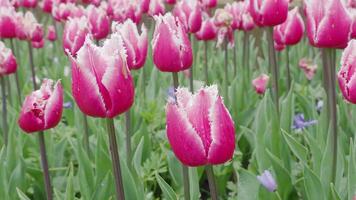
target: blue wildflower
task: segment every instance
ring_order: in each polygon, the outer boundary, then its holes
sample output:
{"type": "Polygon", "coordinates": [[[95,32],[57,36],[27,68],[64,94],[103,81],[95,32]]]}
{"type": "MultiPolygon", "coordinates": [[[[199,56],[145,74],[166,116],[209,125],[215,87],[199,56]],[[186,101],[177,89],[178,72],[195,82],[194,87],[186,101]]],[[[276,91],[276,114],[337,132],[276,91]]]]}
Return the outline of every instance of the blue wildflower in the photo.
{"type": "Polygon", "coordinates": [[[295,130],[302,130],[307,127],[308,127],[317,123],[317,120],[312,120],[306,121],[303,114],[298,114],[294,116],[294,119],[292,128],[295,130]]]}

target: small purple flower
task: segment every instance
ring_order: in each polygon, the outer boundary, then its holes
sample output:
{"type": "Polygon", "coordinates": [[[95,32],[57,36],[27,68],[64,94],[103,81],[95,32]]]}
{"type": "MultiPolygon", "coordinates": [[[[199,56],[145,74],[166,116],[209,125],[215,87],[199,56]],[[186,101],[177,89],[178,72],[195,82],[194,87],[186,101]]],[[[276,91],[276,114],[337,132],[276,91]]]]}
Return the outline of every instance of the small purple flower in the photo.
{"type": "Polygon", "coordinates": [[[273,192],[277,190],[277,184],[270,171],[268,170],[264,170],[264,172],[259,176],[257,176],[258,181],[265,187],[268,191],[273,192]]]}
{"type": "Polygon", "coordinates": [[[63,108],[68,109],[72,108],[72,102],[68,101],[68,102],[63,103],[63,108]]]}
{"type": "Polygon", "coordinates": [[[308,127],[317,123],[317,120],[312,120],[306,121],[303,114],[298,114],[294,116],[294,119],[292,128],[295,130],[302,130],[307,127],[308,127]]]}
{"type": "Polygon", "coordinates": [[[168,96],[167,98],[168,102],[172,103],[176,103],[176,100],[175,91],[174,87],[169,87],[167,90],[167,96],[168,96]]]}
{"type": "Polygon", "coordinates": [[[321,111],[324,105],[324,102],[321,100],[317,100],[316,105],[316,109],[319,114],[320,114],[321,111]]]}

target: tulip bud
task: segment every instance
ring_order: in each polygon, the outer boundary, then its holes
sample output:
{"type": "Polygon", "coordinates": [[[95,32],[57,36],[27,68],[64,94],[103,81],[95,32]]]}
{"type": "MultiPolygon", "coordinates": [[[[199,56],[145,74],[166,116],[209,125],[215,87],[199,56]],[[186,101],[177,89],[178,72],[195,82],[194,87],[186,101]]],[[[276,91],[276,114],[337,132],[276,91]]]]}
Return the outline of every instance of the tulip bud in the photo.
{"type": "Polygon", "coordinates": [[[195,34],[196,38],[199,40],[205,40],[203,41],[214,40],[216,38],[217,32],[217,28],[214,23],[212,18],[206,18],[202,23],[201,29],[195,34]]]}
{"type": "Polygon", "coordinates": [[[266,170],[265,170],[262,175],[258,176],[257,177],[258,180],[268,191],[273,192],[277,190],[277,184],[272,175],[270,171],[266,170]]]}
{"type": "MultiPolygon", "coordinates": [[[[251,15],[253,18],[255,23],[259,26],[274,26],[282,23],[286,20],[288,12],[288,0],[250,0],[250,11],[251,15]]],[[[316,0],[311,0],[314,1],[316,0]]]]}
{"type": "Polygon", "coordinates": [[[163,16],[155,16],[156,25],[152,41],[153,60],[155,65],[160,71],[167,72],[178,72],[190,68],[192,64],[193,59],[192,48],[189,40],[188,35],[185,30],[180,21],[171,14],[169,12],[163,16]]]}
{"type": "Polygon", "coordinates": [[[286,21],[283,23],[274,27],[274,31],[273,34],[275,42],[280,45],[294,45],[298,43],[302,38],[305,30],[303,21],[298,11],[298,7],[295,7],[294,9],[288,12],[288,16],[286,21]]]}
{"type": "Polygon", "coordinates": [[[27,133],[30,133],[38,131],[43,131],[54,127],[60,122],[62,114],[63,108],[63,90],[61,84],[59,80],[53,87],[53,81],[49,79],[45,79],[42,84],[41,88],[33,92],[27,96],[23,104],[18,122],[21,129],[27,133]]]}
{"type": "Polygon", "coordinates": [[[7,6],[9,7],[0,7],[0,38],[15,38],[16,36],[16,32],[17,22],[15,17],[13,17],[17,14],[12,6],[7,6]]]}
{"type": "Polygon", "coordinates": [[[355,53],[356,49],[356,40],[354,39],[348,43],[348,45],[343,52],[341,59],[341,67],[338,73],[338,79],[340,90],[341,90],[343,95],[346,100],[354,104],[356,104],[356,79],[355,77],[356,57],[355,53]]]}
{"type": "Polygon", "coordinates": [[[89,5],[87,8],[87,17],[89,21],[89,25],[91,33],[96,40],[99,40],[105,38],[109,34],[110,26],[110,22],[109,18],[106,13],[102,8],[98,7],[94,7],[93,5],[89,5]]]}
{"type": "Polygon", "coordinates": [[[351,26],[352,20],[342,0],[331,0],[326,2],[322,1],[310,0],[304,0],[305,8],[307,35],[309,39],[310,44],[316,47],[323,48],[345,48],[350,37],[351,26]]]}
{"type": "Polygon", "coordinates": [[[195,33],[196,32],[200,29],[202,21],[202,13],[198,0],[184,0],[177,3],[174,8],[173,13],[176,17],[178,17],[187,30],[191,33],[195,33]]]}
{"type": "Polygon", "coordinates": [[[0,42],[0,76],[7,75],[16,72],[17,66],[16,58],[15,58],[13,54],[9,48],[6,48],[5,44],[2,42],[0,42]]]}
{"type": "Polygon", "coordinates": [[[151,0],[150,3],[148,14],[148,15],[152,16],[159,15],[163,15],[165,12],[165,7],[163,1],[164,0],[151,0]]]}
{"type": "Polygon", "coordinates": [[[269,80],[269,76],[265,74],[263,74],[259,76],[252,81],[252,85],[253,85],[257,94],[264,94],[266,90],[269,80]]]}
{"type": "Polygon", "coordinates": [[[129,70],[126,63],[126,53],[123,41],[120,35],[114,32],[111,37],[104,42],[103,47],[99,47],[95,45],[88,35],[86,38],[85,42],[78,52],[76,58],[71,56],[72,68],[72,90],[73,96],[81,111],[87,115],[95,117],[112,118],[128,110],[132,105],[134,101],[134,84],[129,70]]]}
{"type": "Polygon", "coordinates": [[[47,27],[47,39],[50,41],[55,41],[57,38],[57,34],[54,26],[51,25],[47,27]]]}
{"type": "Polygon", "coordinates": [[[192,94],[185,88],[179,88],[176,93],[176,98],[177,102],[169,102],[166,108],[167,123],[166,128],[168,140],[176,157],[185,165],[190,166],[215,165],[224,163],[228,161],[232,158],[235,147],[235,132],[234,123],[220,96],[218,94],[217,85],[200,89],[197,93],[192,94]]]}
{"type": "Polygon", "coordinates": [[[146,60],[148,47],[148,43],[147,30],[143,23],[141,29],[142,32],[141,35],[138,33],[138,29],[136,25],[131,19],[127,20],[122,24],[118,24],[114,23],[113,26],[113,32],[115,32],[119,33],[122,37],[127,53],[127,62],[129,69],[139,69],[144,66],[146,60]]]}
{"type": "Polygon", "coordinates": [[[66,54],[68,50],[72,54],[70,55],[76,56],[77,51],[81,48],[84,43],[86,35],[90,34],[89,33],[88,25],[88,21],[86,17],[82,17],[80,18],[71,18],[66,22],[63,33],[63,48],[66,54]]]}

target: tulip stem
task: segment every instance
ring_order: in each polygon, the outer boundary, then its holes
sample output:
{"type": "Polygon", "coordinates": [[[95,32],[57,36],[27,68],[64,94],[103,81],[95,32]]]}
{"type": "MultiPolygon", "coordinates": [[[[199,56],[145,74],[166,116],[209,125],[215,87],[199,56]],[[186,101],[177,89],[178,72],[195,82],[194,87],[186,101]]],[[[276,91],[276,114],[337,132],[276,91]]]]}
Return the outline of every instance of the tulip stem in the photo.
{"type": "Polygon", "coordinates": [[[31,67],[32,79],[34,90],[37,90],[36,77],[35,69],[34,65],[33,54],[31,43],[29,40],[28,44],[29,52],[30,65],[31,67]]]}
{"type": "Polygon", "coordinates": [[[130,111],[129,109],[126,113],[125,111],[125,115],[126,131],[126,146],[127,160],[127,164],[129,165],[131,161],[131,118],[130,111]]]}
{"type": "Polygon", "coordinates": [[[248,80],[250,76],[249,57],[249,34],[246,30],[244,33],[243,46],[243,62],[244,62],[243,64],[246,69],[247,74],[247,78],[248,80]]]}
{"type": "MultiPolygon", "coordinates": [[[[18,102],[21,107],[20,103],[21,105],[21,92],[19,80],[18,72],[16,69],[15,76],[16,86],[18,97],[18,102]]],[[[11,49],[13,53],[17,59],[19,61],[20,61],[19,56],[17,53],[19,52],[16,52],[15,54],[15,48],[13,39],[10,39],[10,41],[11,49]]]]}
{"type": "Polygon", "coordinates": [[[269,55],[269,64],[272,69],[272,75],[274,99],[276,108],[277,116],[279,116],[279,91],[278,78],[279,80],[278,71],[278,67],[276,59],[276,53],[274,47],[273,32],[273,28],[268,28],[268,37],[269,55]]]}
{"type": "Polygon", "coordinates": [[[89,158],[91,154],[90,150],[89,139],[89,127],[87,119],[87,117],[83,112],[83,116],[84,132],[84,137],[83,139],[84,147],[88,155],[89,158]]]}
{"type": "Polygon", "coordinates": [[[206,40],[204,43],[204,64],[205,64],[204,68],[205,82],[207,86],[209,84],[208,71],[208,43],[206,40]]]}
{"type": "Polygon", "coordinates": [[[192,44],[193,51],[193,55],[194,59],[193,64],[189,69],[190,74],[189,78],[189,82],[190,90],[192,93],[194,90],[194,84],[193,69],[194,64],[196,55],[194,55],[195,53],[194,48],[195,46],[193,34],[190,34],[190,40],[192,44]]]}
{"type": "Polygon", "coordinates": [[[327,108],[327,119],[329,122],[330,118],[330,108],[329,103],[330,105],[329,90],[329,70],[328,55],[327,50],[323,48],[324,49],[321,49],[322,60],[323,70],[323,80],[324,88],[327,98],[327,105],[329,105],[325,108],[327,108]]]}
{"type": "Polygon", "coordinates": [[[213,200],[217,200],[218,198],[218,196],[216,186],[215,179],[213,171],[213,167],[211,165],[207,165],[205,168],[208,179],[210,192],[211,194],[211,199],[213,200]]]}
{"type": "Polygon", "coordinates": [[[116,139],[114,122],[112,118],[107,118],[106,120],[108,135],[109,135],[110,151],[112,160],[113,174],[114,172],[115,182],[116,194],[117,200],[123,200],[125,199],[124,192],[123,184],[122,180],[120,163],[118,151],[117,143],[116,139]]]}
{"type": "Polygon", "coordinates": [[[236,77],[237,73],[237,53],[236,46],[238,45],[234,45],[233,50],[233,64],[234,70],[233,68],[233,73],[234,79],[236,77]]]}
{"type": "Polygon", "coordinates": [[[7,103],[6,99],[5,78],[2,76],[0,76],[1,85],[2,99],[2,113],[3,129],[3,133],[4,145],[7,146],[8,140],[8,135],[7,118],[7,103]]]}
{"type": "Polygon", "coordinates": [[[289,92],[291,85],[291,77],[290,66],[289,61],[290,63],[289,56],[289,48],[287,45],[285,53],[286,55],[286,59],[287,75],[287,88],[289,92]]]}
{"type": "Polygon", "coordinates": [[[41,130],[41,132],[38,132],[38,138],[39,142],[40,150],[41,163],[43,171],[45,186],[46,194],[47,196],[47,200],[52,200],[52,190],[50,176],[49,172],[48,163],[47,159],[45,141],[44,134],[41,130]]]}
{"type": "MultiPolygon", "coordinates": [[[[182,164],[183,183],[184,190],[184,194],[185,200],[190,200],[190,188],[189,175],[189,171],[188,167],[182,164]]],[[[172,72],[173,80],[173,84],[175,92],[176,92],[179,85],[178,77],[178,73],[176,72],[172,72]]]]}
{"type": "Polygon", "coordinates": [[[228,42],[226,39],[225,44],[225,55],[224,72],[224,80],[225,78],[224,83],[225,83],[224,86],[225,98],[226,100],[224,101],[228,102],[229,97],[228,96],[228,81],[229,83],[228,78],[228,42]]]}

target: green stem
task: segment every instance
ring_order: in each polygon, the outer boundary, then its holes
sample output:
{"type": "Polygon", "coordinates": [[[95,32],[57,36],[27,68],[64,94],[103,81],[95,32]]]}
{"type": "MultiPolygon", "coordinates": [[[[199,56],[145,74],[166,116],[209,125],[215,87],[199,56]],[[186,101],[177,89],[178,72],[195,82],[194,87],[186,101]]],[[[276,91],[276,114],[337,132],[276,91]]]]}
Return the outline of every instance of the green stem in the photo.
{"type": "Polygon", "coordinates": [[[249,57],[249,34],[246,30],[244,33],[243,46],[243,63],[244,61],[243,65],[245,69],[246,67],[247,77],[248,81],[250,77],[249,57]]]}
{"type": "Polygon", "coordinates": [[[35,67],[34,68],[33,52],[31,42],[28,42],[29,56],[31,69],[32,77],[32,81],[34,89],[35,90],[37,90],[36,78],[35,67]]]}
{"type": "Polygon", "coordinates": [[[206,40],[204,43],[204,66],[205,64],[204,68],[205,82],[207,86],[209,84],[208,69],[209,68],[208,65],[208,43],[206,40]]]}
{"type": "Polygon", "coordinates": [[[190,90],[192,93],[194,90],[194,79],[193,72],[194,62],[196,57],[194,49],[195,46],[193,34],[190,34],[190,40],[192,44],[193,50],[193,58],[194,56],[193,64],[189,69],[190,74],[189,78],[189,82],[190,90]]]}
{"type": "Polygon", "coordinates": [[[226,39],[225,44],[225,57],[224,61],[225,59],[224,66],[224,87],[225,97],[225,101],[227,102],[229,98],[228,95],[228,82],[229,84],[228,77],[228,42],[226,39]]]}
{"type": "Polygon", "coordinates": [[[208,178],[209,186],[211,197],[212,200],[217,200],[218,198],[217,190],[216,186],[215,179],[213,171],[213,167],[211,165],[207,165],[205,168],[206,172],[208,178]]]}
{"type": "Polygon", "coordinates": [[[45,187],[47,198],[47,200],[52,200],[52,189],[50,177],[48,163],[47,159],[45,141],[44,134],[41,130],[41,132],[38,132],[38,137],[40,149],[41,164],[42,166],[44,177],[45,187]]]}
{"type": "MultiPolygon", "coordinates": [[[[186,166],[182,164],[183,183],[184,190],[184,194],[185,200],[190,200],[190,190],[189,173],[189,168],[186,166]]],[[[174,72],[172,74],[173,80],[173,84],[175,91],[176,91],[179,86],[178,75],[178,73],[174,72]]]]}
{"type": "Polygon", "coordinates": [[[91,155],[89,141],[89,127],[87,119],[87,117],[83,112],[83,118],[84,130],[84,134],[83,141],[84,147],[87,153],[89,158],[90,158],[91,155]]]}
{"type": "Polygon", "coordinates": [[[289,48],[287,45],[285,53],[286,55],[286,59],[287,75],[287,88],[289,92],[291,85],[291,80],[292,82],[291,77],[290,66],[289,61],[290,63],[289,58],[289,48]]]}
{"type": "Polygon", "coordinates": [[[276,59],[276,53],[274,47],[273,32],[273,28],[269,28],[268,31],[268,37],[269,55],[269,64],[272,68],[272,75],[273,93],[276,109],[277,114],[279,117],[279,87],[278,82],[279,78],[278,71],[278,65],[276,59]]]}
{"type": "Polygon", "coordinates": [[[126,131],[126,147],[127,159],[127,163],[128,167],[131,161],[131,118],[130,111],[129,109],[126,113],[125,111],[125,115],[126,131]]]}
{"type": "MultiPolygon", "coordinates": [[[[327,106],[326,105],[327,113],[327,121],[330,121],[330,103],[329,86],[329,67],[328,54],[327,49],[323,49],[325,48],[321,49],[322,60],[323,70],[323,84],[327,99],[326,98],[326,102],[327,106]]],[[[326,125],[329,126],[329,123],[326,125]]]]}
{"type": "Polygon", "coordinates": [[[115,179],[116,199],[119,200],[123,200],[125,199],[124,192],[123,184],[122,180],[120,163],[118,151],[117,143],[116,139],[114,122],[112,118],[107,118],[106,120],[108,135],[109,135],[110,151],[111,154],[113,171],[115,179]]]}
{"type": "Polygon", "coordinates": [[[2,99],[2,113],[3,131],[3,137],[5,146],[7,146],[8,140],[8,135],[7,118],[7,105],[5,83],[6,85],[4,76],[0,76],[1,85],[2,99]]]}
{"type": "Polygon", "coordinates": [[[277,197],[278,200],[282,200],[282,199],[278,191],[275,191],[275,193],[277,197]]]}
{"type": "Polygon", "coordinates": [[[233,48],[233,68],[234,66],[233,72],[234,78],[236,77],[237,73],[237,51],[236,49],[237,47],[236,42],[233,48]]]}
{"type": "Polygon", "coordinates": [[[10,81],[10,76],[5,76],[7,91],[9,92],[7,93],[9,105],[13,105],[12,96],[10,81]]]}

